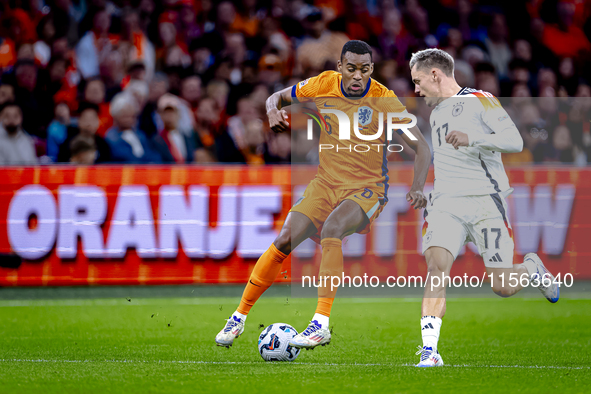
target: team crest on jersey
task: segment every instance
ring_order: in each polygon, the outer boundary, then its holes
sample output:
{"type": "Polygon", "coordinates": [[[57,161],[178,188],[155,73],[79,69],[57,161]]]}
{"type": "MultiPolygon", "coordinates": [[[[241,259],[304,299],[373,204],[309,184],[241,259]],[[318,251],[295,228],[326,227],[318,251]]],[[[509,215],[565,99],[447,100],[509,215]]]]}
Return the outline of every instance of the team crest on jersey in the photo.
{"type": "Polygon", "coordinates": [[[431,241],[432,235],[432,231],[429,231],[426,235],[425,239],[425,243],[429,243],[431,241]]]}
{"type": "Polygon", "coordinates": [[[310,78],[309,78],[305,80],[300,82],[299,85],[299,87],[300,89],[308,83],[310,78]]]}
{"type": "Polygon", "coordinates": [[[358,109],[358,115],[359,123],[361,126],[365,126],[371,123],[372,119],[373,111],[372,109],[366,106],[363,106],[358,109]]]}
{"type": "Polygon", "coordinates": [[[463,109],[463,102],[461,102],[454,105],[452,111],[452,115],[455,117],[459,116],[462,113],[463,109]]]}

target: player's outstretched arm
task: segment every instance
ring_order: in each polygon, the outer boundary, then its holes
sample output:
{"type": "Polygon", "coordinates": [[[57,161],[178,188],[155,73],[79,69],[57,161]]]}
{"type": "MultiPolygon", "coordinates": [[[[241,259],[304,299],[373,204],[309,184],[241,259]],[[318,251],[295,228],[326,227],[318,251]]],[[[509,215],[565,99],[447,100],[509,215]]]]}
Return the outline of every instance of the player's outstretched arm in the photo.
{"type": "Polygon", "coordinates": [[[461,146],[472,147],[479,147],[488,150],[504,153],[514,153],[521,152],[523,148],[523,140],[519,131],[507,113],[496,98],[487,98],[485,102],[487,106],[481,106],[480,115],[482,122],[488,126],[493,132],[492,134],[471,135],[455,130],[451,131],[445,138],[446,142],[453,145],[456,150],[461,146]]]}
{"type": "Polygon", "coordinates": [[[286,111],[281,108],[292,104],[291,92],[293,87],[288,87],[273,94],[266,100],[266,109],[270,127],[276,133],[288,131],[289,127],[289,123],[287,121],[288,116],[286,111]]]}
{"type": "Polygon", "coordinates": [[[407,194],[406,198],[415,209],[425,208],[427,204],[427,200],[423,192],[424,187],[430,164],[431,164],[431,153],[428,144],[423,135],[416,125],[409,130],[416,138],[416,140],[411,140],[404,132],[400,135],[406,143],[408,145],[415,151],[416,155],[414,165],[414,174],[413,183],[410,190],[407,194]]]}
{"type": "Polygon", "coordinates": [[[474,140],[470,140],[469,136],[465,133],[455,130],[449,133],[445,138],[446,142],[453,145],[456,150],[461,146],[472,147],[480,147],[489,150],[504,153],[517,153],[522,151],[523,147],[523,140],[517,128],[514,125],[504,129],[499,133],[491,134],[487,134],[480,136],[474,140]]]}

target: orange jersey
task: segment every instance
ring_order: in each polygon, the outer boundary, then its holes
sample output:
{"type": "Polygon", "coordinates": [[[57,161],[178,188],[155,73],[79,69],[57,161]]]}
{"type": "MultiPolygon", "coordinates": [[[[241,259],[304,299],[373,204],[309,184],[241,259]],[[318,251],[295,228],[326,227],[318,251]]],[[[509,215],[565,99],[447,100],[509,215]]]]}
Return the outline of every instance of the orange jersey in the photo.
{"type": "Polygon", "coordinates": [[[319,168],[316,176],[336,189],[356,189],[371,186],[383,187],[386,195],[388,186],[387,145],[386,121],[388,113],[404,113],[406,109],[393,92],[378,82],[370,78],[362,97],[349,98],[342,88],[342,74],[334,71],[327,71],[293,86],[291,95],[295,102],[313,102],[326,122],[326,127],[320,134],[319,168]],[[338,109],[348,116],[351,126],[350,139],[339,139],[339,122],[336,114],[322,113],[322,110],[338,109]],[[383,131],[380,137],[370,141],[359,138],[353,131],[355,113],[359,117],[359,130],[361,135],[376,135],[380,126],[379,113],[383,113],[383,131]],[[323,149],[327,146],[333,146],[333,149],[323,149]]]}

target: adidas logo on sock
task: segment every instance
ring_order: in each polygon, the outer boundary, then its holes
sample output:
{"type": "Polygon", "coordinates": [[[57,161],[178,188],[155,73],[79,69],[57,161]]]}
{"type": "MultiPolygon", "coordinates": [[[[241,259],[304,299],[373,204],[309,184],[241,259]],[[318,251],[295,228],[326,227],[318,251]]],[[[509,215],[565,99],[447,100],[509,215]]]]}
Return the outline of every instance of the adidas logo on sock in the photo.
{"type": "Polygon", "coordinates": [[[432,329],[434,328],[432,324],[433,323],[429,323],[423,327],[422,330],[428,329],[432,329]]]}
{"type": "Polygon", "coordinates": [[[489,258],[489,262],[502,262],[502,260],[499,254],[497,252],[490,260],[489,258]]]}

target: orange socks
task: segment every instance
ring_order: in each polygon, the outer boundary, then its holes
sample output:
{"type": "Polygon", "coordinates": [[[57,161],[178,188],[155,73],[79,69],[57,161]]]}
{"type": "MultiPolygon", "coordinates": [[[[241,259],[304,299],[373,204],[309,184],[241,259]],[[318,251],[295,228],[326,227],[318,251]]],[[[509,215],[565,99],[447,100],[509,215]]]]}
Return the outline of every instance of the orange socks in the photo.
{"type": "Polygon", "coordinates": [[[259,298],[273,283],[280,271],[283,261],[287,256],[276,248],[272,243],[269,248],[259,259],[255,265],[242,296],[237,312],[247,315],[254,304],[259,298]]]}
{"type": "MultiPolygon", "coordinates": [[[[236,311],[243,315],[247,315],[252,307],[260,297],[273,283],[280,271],[283,260],[288,256],[281,252],[272,244],[269,248],[258,260],[251,274],[248,282],[244,291],[239,305],[236,311]]],[[[321,241],[322,251],[322,258],[319,272],[319,276],[341,276],[343,272],[343,264],[342,241],[337,238],[326,238],[321,241]]],[[[337,289],[331,289],[331,282],[329,278],[326,286],[318,287],[318,301],[315,313],[329,317],[336,293],[337,289]]]]}
{"type": "MultiPolygon", "coordinates": [[[[319,277],[328,276],[337,276],[341,277],[343,272],[343,264],[342,241],[337,238],[326,238],[321,240],[322,252],[322,258],[319,273],[319,277]]],[[[337,289],[336,288],[331,290],[331,282],[329,278],[326,283],[327,287],[318,287],[318,302],[315,314],[320,314],[329,317],[336,293],[337,289]]]]}
{"type": "Polygon", "coordinates": [[[320,298],[319,296],[317,306],[315,313],[330,317],[331,308],[334,301],[334,297],[332,298],[320,298]]]}

